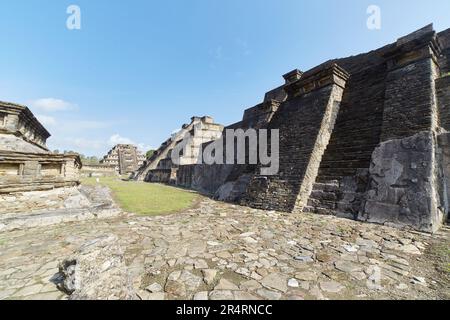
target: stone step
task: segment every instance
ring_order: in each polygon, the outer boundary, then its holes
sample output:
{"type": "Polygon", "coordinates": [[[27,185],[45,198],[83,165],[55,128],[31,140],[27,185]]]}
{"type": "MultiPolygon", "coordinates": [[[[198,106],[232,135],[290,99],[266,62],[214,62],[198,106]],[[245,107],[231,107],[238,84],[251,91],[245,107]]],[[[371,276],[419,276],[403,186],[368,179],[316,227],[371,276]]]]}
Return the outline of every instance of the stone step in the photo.
{"type": "Polygon", "coordinates": [[[337,196],[335,192],[329,192],[318,190],[314,190],[311,192],[310,199],[332,201],[337,201],[337,196]]]}
{"type": "Polygon", "coordinates": [[[303,212],[314,213],[315,211],[315,207],[311,206],[307,206],[309,205],[305,206],[303,209],[303,212]]]}
{"type": "Polygon", "coordinates": [[[112,207],[108,208],[98,207],[97,208],[79,209],[65,209],[50,211],[45,211],[28,214],[19,213],[13,215],[9,214],[7,218],[0,218],[0,232],[33,228],[53,225],[63,223],[93,219],[114,217],[119,215],[123,212],[120,209],[112,207]]]}
{"type": "Polygon", "coordinates": [[[339,187],[340,185],[338,180],[333,180],[335,181],[319,182],[314,183],[313,187],[313,191],[318,191],[333,192],[339,190],[339,187]]]}
{"type": "Polygon", "coordinates": [[[340,168],[320,168],[319,171],[318,178],[317,182],[323,182],[325,178],[325,180],[338,180],[340,181],[343,177],[348,176],[353,176],[355,175],[357,170],[360,169],[368,169],[364,167],[347,168],[343,168],[339,167],[340,168]]]}
{"type": "Polygon", "coordinates": [[[370,159],[364,160],[366,159],[356,160],[344,160],[339,159],[335,160],[323,160],[320,166],[322,170],[323,169],[337,169],[335,168],[343,169],[354,168],[369,167],[370,163],[370,159]]]}
{"type": "Polygon", "coordinates": [[[316,207],[322,207],[328,209],[336,209],[336,202],[332,201],[325,200],[321,200],[310,198],[309,197],[307,205],[309,206],[316,207]]]}
{"type": "Polygon", "coordinates": [[[335,215],[335,211],[332,209],[321,207],[312,207],[308,206],[307,209],[312,211],[304,211],[307,212],[323,215],[335,215]]]}

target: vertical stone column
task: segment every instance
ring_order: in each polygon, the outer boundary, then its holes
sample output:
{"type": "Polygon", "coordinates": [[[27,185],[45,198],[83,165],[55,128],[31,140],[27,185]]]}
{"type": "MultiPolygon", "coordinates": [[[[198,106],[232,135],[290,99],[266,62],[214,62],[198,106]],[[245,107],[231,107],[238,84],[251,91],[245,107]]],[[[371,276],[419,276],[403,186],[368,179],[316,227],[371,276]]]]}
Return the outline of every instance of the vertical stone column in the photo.
{"type": "Polygon", "coordinates": [[[388,69],[388,74],[386,80],[386,88],[381,141],[408,137],[423,131],[436,130],[439,124],[436,97],[435,81],[439,76],[438,57],[440,49],[435,32],[433,31],[417,39],[413,38],[408,42],[404,43],[405,40],[399,39],[394,50],[386,54],[388,69]]]}

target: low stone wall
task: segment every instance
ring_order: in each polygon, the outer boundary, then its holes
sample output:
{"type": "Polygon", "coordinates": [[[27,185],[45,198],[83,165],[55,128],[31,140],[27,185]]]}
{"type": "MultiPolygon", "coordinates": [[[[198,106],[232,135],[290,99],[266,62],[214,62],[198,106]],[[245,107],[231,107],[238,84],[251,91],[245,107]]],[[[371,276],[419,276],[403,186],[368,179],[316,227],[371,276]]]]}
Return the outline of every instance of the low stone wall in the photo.
{"type": "Polygon", "coordinates": [[[218,164],[212,165],[207,165],[204,164],[200,165],[192,165],[180,166],[177,173],[177,185],[182,187],[191,188],[204,194],[214,195],[219,188],[226,182],[228,177],[234,168],[234,165],[225,165],[227,164],[219,165],[218,164]]]}
{"type": "Polygon", "coordinates": [[[100,165],[83,165],[82,170],[81,168],[80,175],[83,177],[97,177],[110,176],[114,176],[118,175],[118,173],[115,168],[114,166],[100,165]]]}
{"type": "Polygon", "coordinates": [[[72,187],[70,188],[61,188],[45,191],[25,192],[10,194],[0,194],[0,214],[17,213],[31,213],[35,212],[62,209],[81,208],[85,208],[91,205],[87,198],[80,193],[77,187],[72,187]]]}
{"type": "Polygon", "coordinates": [[[146,177],[145,180],[146,182],[161,183],[169,183],[174,182],[174,169],[156,169],[148,172],[146,177]]]}

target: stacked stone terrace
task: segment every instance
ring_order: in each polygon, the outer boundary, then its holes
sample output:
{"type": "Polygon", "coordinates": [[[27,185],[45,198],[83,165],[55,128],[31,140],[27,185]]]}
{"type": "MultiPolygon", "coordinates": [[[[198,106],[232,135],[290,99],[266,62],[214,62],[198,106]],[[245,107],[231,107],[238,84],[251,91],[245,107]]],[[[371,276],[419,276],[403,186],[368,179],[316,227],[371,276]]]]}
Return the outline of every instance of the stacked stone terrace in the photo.
{"type": "Polygon", "coordinates": [[[205,116],[203,117],[192,117],[190,124],[184,124],[181,129],[162,144],[134,175],[134,179],[142,181],[153,182],[170,183],[174,184],[178,181],[183,181],[183,179],[188,179],[189,175],[185,172],[179,171],[179,167],[183,167],[193,165],[198,163],[202,144],[219,139],[222,134],[223,126],[214,122],[213,118],[205,116]],[[172,150],[185,140],[187,141],[186,146],[187,154],[180,154],[179,164],[172,163],[172,150]]]}
{"type": "Polygon", "coordinates": [[[245,111],[243,120],[227,127],[234,129],[263,128],[280,130],[280,172],[274,176],[259,176],[259,165],[193,165],[180,167],[177,183],[212,195],[219,199],[238,202],[252,207],[289,212],[310,211],[378,223],[412,227],[419,230],[431,232],[436,231],[448,215],[449,181],[450,166],[449,162],[450,78],[449,73],[450,29],[437,34],[430,25],[370,53],[329,61],[306,72],[295,70],[285,75],[285,84],[265,94],[264,102],[245,111]]]}
{"type": "Polygon", "coordinates": [[[106,166],[110,166],[114,167],[117,173],[121,175],[126,175],[134,173],[137,170],[143,165],[145,160],[145,156],[138,150],[136,146],[129,144],[118,144],[111,149],[104,157],[100,162],[101,165],[106,166]]]}

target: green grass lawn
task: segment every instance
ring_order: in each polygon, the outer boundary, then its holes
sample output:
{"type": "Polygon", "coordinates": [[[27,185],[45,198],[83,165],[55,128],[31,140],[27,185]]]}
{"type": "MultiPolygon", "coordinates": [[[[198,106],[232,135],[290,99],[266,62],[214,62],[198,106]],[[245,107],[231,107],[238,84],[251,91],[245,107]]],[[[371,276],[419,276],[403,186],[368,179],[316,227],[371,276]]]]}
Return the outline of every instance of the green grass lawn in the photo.
{"type": "MultiPolygon", "coordinates": [[[[158,184],[129,181],[123,181],[115,177],[99,177],[99,184],[109,187],[112,190],[114,198],[124,211],[140,214],[151,215],[157,215],[177,212],[192,207],[198,197],[196,193],[164,185],[158,184]]],[[[83,178],[81,182],[86,185],[97,185],[96,178],[83,178]]]]}

